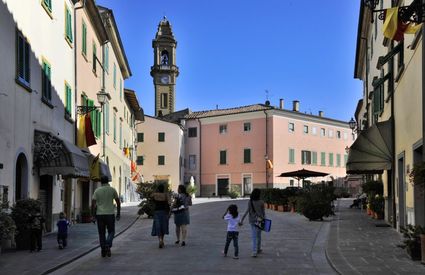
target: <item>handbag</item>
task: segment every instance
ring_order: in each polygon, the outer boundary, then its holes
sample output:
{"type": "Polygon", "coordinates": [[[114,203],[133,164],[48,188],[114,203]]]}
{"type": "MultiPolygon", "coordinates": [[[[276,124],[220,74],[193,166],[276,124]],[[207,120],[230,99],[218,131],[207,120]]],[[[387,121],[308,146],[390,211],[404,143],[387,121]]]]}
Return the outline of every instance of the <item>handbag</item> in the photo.
{"type": "Polygon", "coordinates": [[[255,226],[261,230],[262,230],[266,232],[270,232],[271,228],[271,223],[273,222],[269,219],[265,218],[261,218],[257,213],[251,200],[251,206],[253,210],[256,215],[256,220],[254,223],[255,226]]]}

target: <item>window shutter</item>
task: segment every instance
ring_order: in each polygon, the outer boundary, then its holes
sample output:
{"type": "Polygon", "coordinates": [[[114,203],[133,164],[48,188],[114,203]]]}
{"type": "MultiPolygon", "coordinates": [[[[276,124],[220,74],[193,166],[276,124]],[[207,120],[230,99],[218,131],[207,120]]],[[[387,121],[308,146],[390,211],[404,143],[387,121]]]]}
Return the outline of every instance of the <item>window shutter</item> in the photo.
{"type": "Polygon", "coordinates": [[[28,43],[24,40],[22,42],[24,46],[24,51],[23,68],[24,66],[25,73],[23,78],[29,83],[30,77],[30,66],[29,62],[30,56],[29,50],[30,52],[30,47],[28,43]]]}

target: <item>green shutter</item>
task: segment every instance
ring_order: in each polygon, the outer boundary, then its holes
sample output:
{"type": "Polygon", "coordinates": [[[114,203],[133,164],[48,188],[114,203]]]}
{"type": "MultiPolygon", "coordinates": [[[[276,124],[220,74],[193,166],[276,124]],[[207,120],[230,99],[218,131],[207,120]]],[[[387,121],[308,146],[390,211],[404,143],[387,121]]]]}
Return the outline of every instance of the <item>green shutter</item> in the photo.
{"type": "Polygon", "coordinates": [[[313,150],[312,155],[312,163],[313,165],[317,165],[317,152],[314,152],[313,150]]]}
{"type": "Polygon", "coordinates": [[[289,150],[289,163],[295,163],[295,150],[291,148],[289,150]]]}
{"type": "Polygon", "coordinates": [[[72,43],[73,39],[72,30],[72,19],[70,11],[68,7],[66,7],[65,18],[65,27],[66,37],[68,40],[68,41],[72,43]]]}
{"type": "Polygon", "coordinates": [[[330,167],[334,166],[333,159],[333,153],[329,153],[329,166],[332,166],[330,167]]]}
{"type": "Polygon", "coordinates": [[[105,126],[105,132],[109,134],[109,103],[107,103],[109,102],[105,103],[104,107],[105,117],[105,123],[104,128],[105,126]]]}
{"type": "Polygon", "coordinates": [[[341,166],[341,156],[342,155],[338,154],[336,156],[336,166],[339,167],[341,166]]]}
{"type": "Polygon", "coordinates": [[[85,23],[83,21],[82,26],[82,52],[86,57],[87,53],[87,27],[85,23]]]}
{"type": "Polygon", "coordinates": [[[250,159],[251,153],[250,149],[244,149],[244,163],[250,163],[251,161],[250,159]]]}
{"type": "Polygon", "coordinates": [[[70,86],[67,84],[65,84],[65,109],[67,114],[72,115],[71,111],[72,109],[72,92],[70,86]]]}
{"type": "Polygon", "coordinates": [[[116,87],[116,65],[114,62],[113,73],[113,85],[115,89],[116,87]]]}
{"type": "Polygon", "coordinates": [[[325,152],[321,152],[321,166],[325,166],[326,164],[326,153],[325,152]]]}

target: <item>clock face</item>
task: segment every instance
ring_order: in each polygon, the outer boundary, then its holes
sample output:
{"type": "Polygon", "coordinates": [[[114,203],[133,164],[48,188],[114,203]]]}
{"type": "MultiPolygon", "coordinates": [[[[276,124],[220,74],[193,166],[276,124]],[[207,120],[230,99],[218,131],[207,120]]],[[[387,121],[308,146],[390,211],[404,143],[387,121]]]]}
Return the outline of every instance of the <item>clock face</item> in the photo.
{"type": "Polygon", "coordinates": [[[169,82],[169,76],[165,75],[163,77],[162,75],[160,79],[161,83],[166,84],[170,83],[169,82]]]}

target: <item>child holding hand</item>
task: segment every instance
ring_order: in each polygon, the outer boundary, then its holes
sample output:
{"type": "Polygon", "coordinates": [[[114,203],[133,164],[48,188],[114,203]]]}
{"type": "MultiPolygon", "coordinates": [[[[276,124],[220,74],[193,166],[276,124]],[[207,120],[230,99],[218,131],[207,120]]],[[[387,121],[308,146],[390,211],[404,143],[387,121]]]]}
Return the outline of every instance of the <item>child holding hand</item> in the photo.
{"type": "Polygon", "coordinates": [[[237,206],[238,205],[232,204],[227,209],[223,217],[224,220],[227,221],[227,233],[225,247],[223,252],[223,256],[226,257],[227,255],[228,249],[231,242],[233,239],[234,251],[234,259],[239,259],[238,254],[239,250],[238,245],[238,236],[239,234],[238,229],[238,225],[240,225],[239,220],[239,216],[237,206]]]}

